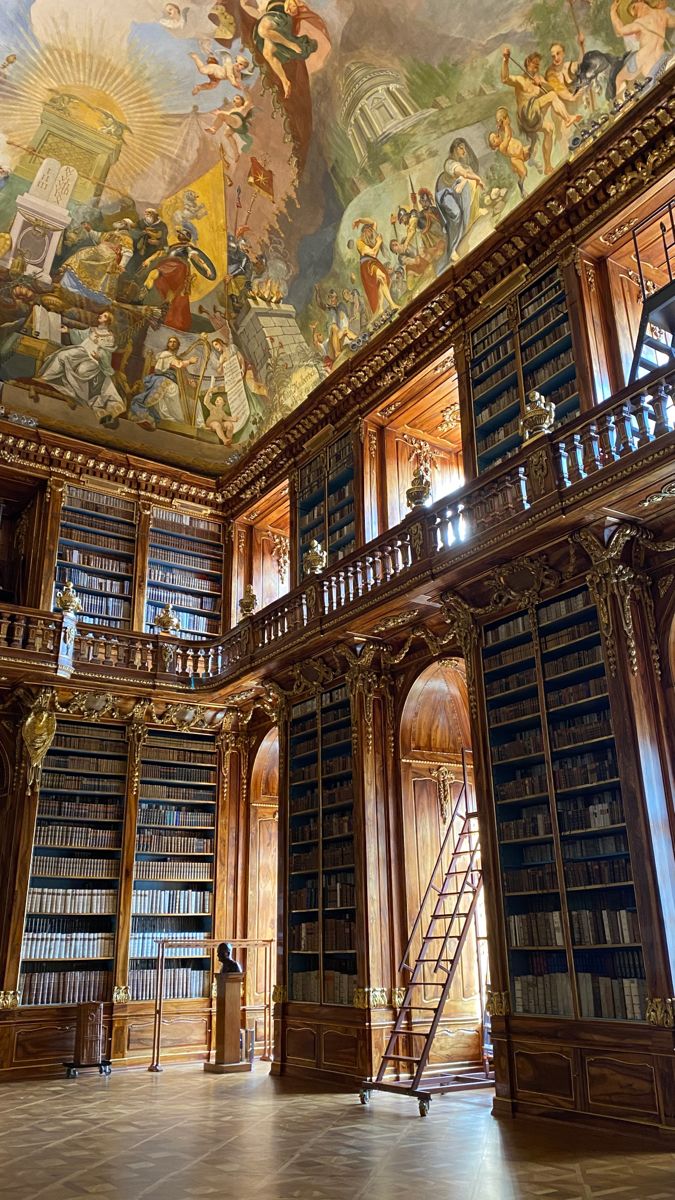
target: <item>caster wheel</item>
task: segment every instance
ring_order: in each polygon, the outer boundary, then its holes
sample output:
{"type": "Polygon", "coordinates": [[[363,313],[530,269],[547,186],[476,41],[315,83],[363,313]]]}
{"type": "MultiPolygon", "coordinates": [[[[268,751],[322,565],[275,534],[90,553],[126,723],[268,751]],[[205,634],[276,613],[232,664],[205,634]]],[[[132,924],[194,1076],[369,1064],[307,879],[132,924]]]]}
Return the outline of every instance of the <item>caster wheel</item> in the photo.
{"type": "Polygon", "coordinates": [[[370,1090],[362,1089],[359,1094],[359,1098],[362,1105],[367,1106],[370,1102],[371,1094],[370,1090]]]}
{"type": "Polygon", "coordinates": [[[78,1077],[79,1073],[76,1069],[67,1069],[67,1078],[69,1079],[78,1077]]]}
{"type": "Polygon", "coordinates": [[[106,1065],[104,1069],[104,1075],[107,1077],[111,1075],[112,1071],[112,1070],[110,1065],[106,1065]]]}
{"type": "Polygon", "coordinates": [[[419,1099],[419,1111],[420,1117],[425,1117],[428,1115],[430,1106],[430,1099],[419,1099]]]}

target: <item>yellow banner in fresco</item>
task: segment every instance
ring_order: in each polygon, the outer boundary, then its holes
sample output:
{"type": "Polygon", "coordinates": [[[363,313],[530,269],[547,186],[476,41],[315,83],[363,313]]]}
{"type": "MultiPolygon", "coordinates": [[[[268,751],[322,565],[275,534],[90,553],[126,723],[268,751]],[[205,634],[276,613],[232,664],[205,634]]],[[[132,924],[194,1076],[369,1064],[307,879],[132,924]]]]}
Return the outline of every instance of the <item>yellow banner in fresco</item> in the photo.
{"type": "MultiPolygon", "coordinates": [[[[227,273],[227,224],[226,191],[229,181],[224,169],[224,164],[220,162],[191,184],[172,195],[161,205],[161,216],[169,227],[169,243],[175,242],[177,228],[186,228],[192,233],[192,244],[211,260],[215,268],[217,282],[223,281],[227,273]]],[[[194,270],[190,298],[192,302],[199,301],[213,290],[217,283],[194,270]]]]}

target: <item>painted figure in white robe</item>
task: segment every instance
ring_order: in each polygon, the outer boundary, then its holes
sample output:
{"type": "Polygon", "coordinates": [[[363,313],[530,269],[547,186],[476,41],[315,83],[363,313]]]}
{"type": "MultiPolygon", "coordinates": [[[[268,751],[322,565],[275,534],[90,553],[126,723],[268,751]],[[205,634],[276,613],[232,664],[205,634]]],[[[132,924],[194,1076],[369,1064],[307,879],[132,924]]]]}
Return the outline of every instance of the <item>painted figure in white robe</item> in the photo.
{"type": "Polygon", "coordinates": [[[92,409],[104,424],[114,424],[126,407],[125,401],[115,386],[112,356],[116,348],[115,336],[112,331],[112,312],[104,311],[99,315],[96,327],[83,330],[68,329],[71,345],[60,349],[46,359],[39,377],[79,403],[92,409]]]}

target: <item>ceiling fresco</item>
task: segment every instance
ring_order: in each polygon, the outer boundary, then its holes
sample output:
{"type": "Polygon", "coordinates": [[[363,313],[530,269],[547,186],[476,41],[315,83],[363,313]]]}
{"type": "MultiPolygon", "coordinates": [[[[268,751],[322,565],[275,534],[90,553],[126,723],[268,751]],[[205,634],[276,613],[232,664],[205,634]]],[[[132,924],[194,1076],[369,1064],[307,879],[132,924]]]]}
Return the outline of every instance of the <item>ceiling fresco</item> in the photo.
{"type": "Polygon", "coordinates": [[[669,64],[675,16],[663,0],[397,0],[181,0],[3,0],[0,9],[0,375],[12,404],[47,426],[162,459],[223,472],[447,268],[492,232],[499,221],[566,159],[579,123],[610,109],[639,80],[659,77],[669,64]]]}

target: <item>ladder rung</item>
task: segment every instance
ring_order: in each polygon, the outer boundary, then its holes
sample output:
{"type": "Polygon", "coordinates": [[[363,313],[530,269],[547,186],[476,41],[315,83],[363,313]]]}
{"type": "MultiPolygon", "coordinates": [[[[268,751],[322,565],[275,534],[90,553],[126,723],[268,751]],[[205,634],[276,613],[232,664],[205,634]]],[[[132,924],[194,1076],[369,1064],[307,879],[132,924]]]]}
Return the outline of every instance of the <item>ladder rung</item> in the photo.
{"type": "Polygon", "coordinates": [[[419,1056],[413,1056],[390,1053],[383,1054],[383,1059],[387,1059],[400,1062],[404,1062],[419,1063],[419,1056]]]}

